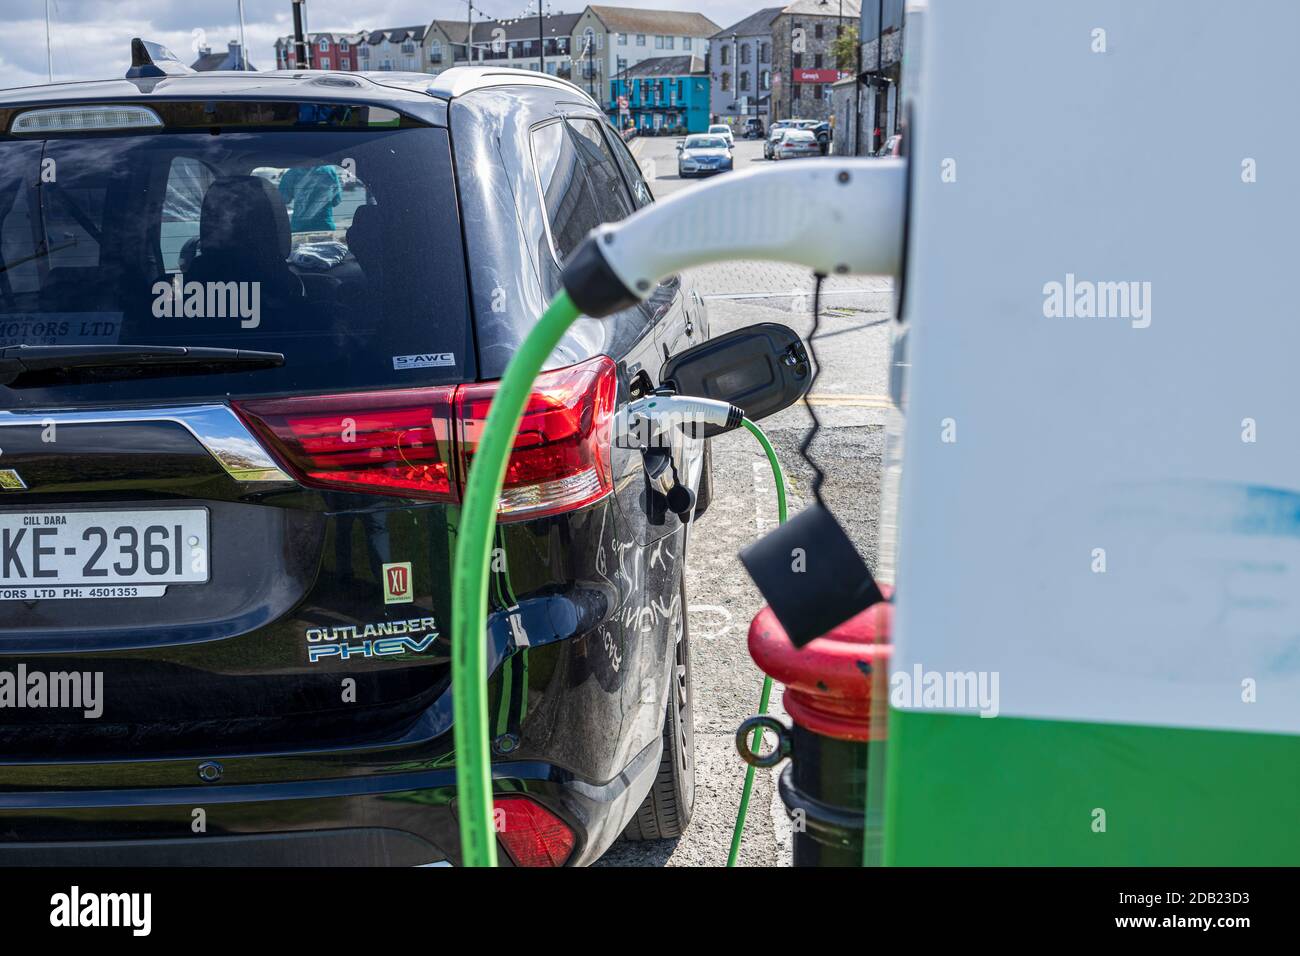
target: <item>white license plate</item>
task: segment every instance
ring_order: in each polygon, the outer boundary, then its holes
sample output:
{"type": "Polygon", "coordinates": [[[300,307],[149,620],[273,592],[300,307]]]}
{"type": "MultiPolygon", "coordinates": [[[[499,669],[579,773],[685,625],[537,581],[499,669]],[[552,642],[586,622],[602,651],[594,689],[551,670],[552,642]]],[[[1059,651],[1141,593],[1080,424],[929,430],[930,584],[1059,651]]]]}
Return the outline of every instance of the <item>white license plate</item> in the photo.
{"type": "Polygon", "coordinates": [[[208,511],[200,508],[123,511],[38,511],[0,514],[0,600],[30,600],[46,598],[136,597],[161,596],[167,584],[207,582],[209,578],[208,511]]]}

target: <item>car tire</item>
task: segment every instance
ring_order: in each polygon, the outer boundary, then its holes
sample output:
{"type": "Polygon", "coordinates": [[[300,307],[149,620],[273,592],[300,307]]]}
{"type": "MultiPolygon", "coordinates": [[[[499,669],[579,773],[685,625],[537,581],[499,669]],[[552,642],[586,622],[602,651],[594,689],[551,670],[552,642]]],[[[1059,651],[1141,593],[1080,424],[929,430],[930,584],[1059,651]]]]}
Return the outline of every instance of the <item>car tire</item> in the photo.
{"type": "Polygon", "coordinates": [[[623,837],[630,841],[639,841],[676,838],[683,835],[692,817],[695,800],[695,762],[693,732],[693,688],[691,671],[684,572],[679,583],[680,597],[673,670],[663,729],[663,751],[655,779],[649,792],[623,832],[623,837]]]}

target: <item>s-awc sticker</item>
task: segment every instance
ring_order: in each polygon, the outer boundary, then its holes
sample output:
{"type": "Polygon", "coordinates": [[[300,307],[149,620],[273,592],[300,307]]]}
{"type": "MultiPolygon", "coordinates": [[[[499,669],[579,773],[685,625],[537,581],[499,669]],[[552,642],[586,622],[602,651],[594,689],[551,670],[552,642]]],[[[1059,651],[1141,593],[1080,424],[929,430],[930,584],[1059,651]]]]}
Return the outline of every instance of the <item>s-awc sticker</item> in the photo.
{"type": "Polygon", "coordinates": [[[397,356],[392,357],[393,366],[394,370],[404,370],[434,367],[452,367],[456,365],[455,353],[431,353],[397,356]]]}

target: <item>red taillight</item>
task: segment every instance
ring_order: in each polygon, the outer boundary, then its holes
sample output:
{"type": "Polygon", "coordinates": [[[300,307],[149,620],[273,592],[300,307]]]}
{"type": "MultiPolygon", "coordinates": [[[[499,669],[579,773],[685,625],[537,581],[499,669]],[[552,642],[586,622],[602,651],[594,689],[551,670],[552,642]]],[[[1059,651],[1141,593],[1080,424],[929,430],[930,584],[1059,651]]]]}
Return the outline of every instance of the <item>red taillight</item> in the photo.
{"type": "Polygon", "coordinates": [[[451,420],[454,386],[365,393],[236,402],[235,406],[303,484],[318,487],[399,494],[434,500],[456,500],[451,420]]]}
{"type": "Polygon", "coordinates": [[[573,851],[575,840],[574,833],[559,817],[527,797],[519,796],[505,796],[494,798],[496,831],[498,839],[515,864],[522,867],[556,867],[564,865],[573,851]]]}
{"type": "MultiPolygon", "coordinates": [[[[469,385],[235,402],[235,406],[299,482],[313,487],[385,493],[429,500],[458,501],[497,386],[494,382],[469,385]]],[[[597,501],[611,491],[610,428],[618,391],[615,365],[609,358],[599,357],[571,367],[543,373],[534,384],[508,464],[499,510],[500,520],[518,520],[569,511],[597,501]]]]}
{"type": "MultiPolygon", "coordinates": [[[[601,357],[574,366],[540,374],[523,415],[508,465],[498,512],[502,520],[536,517],[572,510],[598,500],[611,491],[610,430],[618,386],[613,361],[601,357]]],[[[495,384],[462,385],[457,394],[458,448],[461,460],[461,474],[466,476],[497,388],[495,384]]]]}

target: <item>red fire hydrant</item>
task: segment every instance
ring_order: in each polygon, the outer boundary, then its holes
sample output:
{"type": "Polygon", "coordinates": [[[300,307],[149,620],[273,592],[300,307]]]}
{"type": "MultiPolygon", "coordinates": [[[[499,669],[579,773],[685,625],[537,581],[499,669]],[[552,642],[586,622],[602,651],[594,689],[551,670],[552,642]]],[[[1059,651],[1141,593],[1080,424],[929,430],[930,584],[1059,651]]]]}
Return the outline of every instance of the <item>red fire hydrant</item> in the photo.
{"type": "Polygon", "coordinates": [[[773,767],[788,755],[791,759],[779,778],[779,792],[794,823],[794,866],[862,866],[866,823],[869,743],[885,739],[886,728],[889,645],[892,605],[881,601],[799,649],[793,645],[769,607],[764,607],[752,621],[748,640],[750,655],[761,669],[786,687],[782,702],[794,725],[790,727],[770,715],[751,717],[742,724],[735,739],[742,758],[756,766],[773,767]],[[749,741],[756,728],[772,729],[778,737],[778,747],[769,754],[754,754],[749,741]]]}

